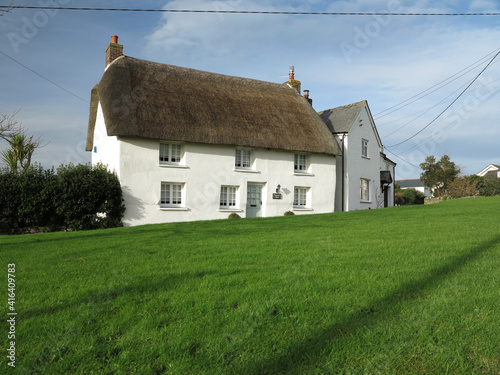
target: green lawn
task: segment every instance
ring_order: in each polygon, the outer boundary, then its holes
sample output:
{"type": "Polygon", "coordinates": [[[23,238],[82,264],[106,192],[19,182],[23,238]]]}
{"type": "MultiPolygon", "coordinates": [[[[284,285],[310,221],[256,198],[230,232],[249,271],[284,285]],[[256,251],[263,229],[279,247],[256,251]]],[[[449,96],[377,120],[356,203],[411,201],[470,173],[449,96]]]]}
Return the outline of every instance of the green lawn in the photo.
{"type": "Polygon", "coordinates": [[[500,266],[500,197],[453,200],[430,206],[417,206],[334,214],[167,224],[97,231],[0,237],[0,266],[3,272],[3,310],[0,328],[0,373],[33,374],[421,374],[500,374],[500,266]],[[15,263],[16,293],[16,369],[9,368],[6,356],[9,346],[7,265],[15,263]]]}

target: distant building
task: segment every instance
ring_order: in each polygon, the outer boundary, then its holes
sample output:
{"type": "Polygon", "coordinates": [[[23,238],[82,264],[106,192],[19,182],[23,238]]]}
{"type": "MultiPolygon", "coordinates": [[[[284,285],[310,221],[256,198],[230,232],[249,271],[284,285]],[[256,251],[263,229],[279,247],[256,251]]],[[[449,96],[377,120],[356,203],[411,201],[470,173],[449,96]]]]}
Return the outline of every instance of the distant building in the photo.
{"type": "Polygon", "coordinates": [[[491,164],[489,165],[478,173],[477,174],[478,176],[485,177],[495,177],[500,178],[500,165],[496,164],[491,164]]]}
{"type": "Polygon", "coordinates": [[[426,196],[424,197],[430,197],[433,195],[431,190],[429,188],[425,187],[423,182],[419,179],[406,179],[402,180],[396,180],[396,184],[400,186],[401,189],[414,189],[421,192],[426,196]]]}

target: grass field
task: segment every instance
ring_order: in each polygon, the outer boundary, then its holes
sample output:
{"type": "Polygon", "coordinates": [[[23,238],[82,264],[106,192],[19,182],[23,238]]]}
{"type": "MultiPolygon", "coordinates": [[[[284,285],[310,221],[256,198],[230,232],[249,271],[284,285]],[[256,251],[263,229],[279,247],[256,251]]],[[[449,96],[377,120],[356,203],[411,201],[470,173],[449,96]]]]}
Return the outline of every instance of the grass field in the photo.
{"type": "Polygon", "coordinates": [[[1,373],[32,374],[446,374],[500,374],[500,256],[500,197],[455,200],[429,206],[402,207],[334,214],[167,224],[97,231],[0,237],[0,257],[3,316],[0,327],[1,373]],[[9,368],[5,354],[9,349],[7,313],[7,264],[15,264],[15,310],[18,314],[15,327],[16,369],[9,368]]]}

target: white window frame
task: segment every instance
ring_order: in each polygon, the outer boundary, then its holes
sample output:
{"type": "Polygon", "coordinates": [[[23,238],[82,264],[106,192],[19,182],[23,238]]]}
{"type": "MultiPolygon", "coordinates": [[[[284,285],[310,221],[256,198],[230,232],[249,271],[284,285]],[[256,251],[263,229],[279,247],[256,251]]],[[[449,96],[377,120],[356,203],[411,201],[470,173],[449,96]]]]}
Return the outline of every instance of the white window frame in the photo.
{"type": "Polygon", "coordinates": [[[234,186],[224,185],[221,186],[220,195],[219,208],[222,210],[239,210],[239,186],[234,186]]]}
{"type": "Polygon", "coordinates": [[[360,200],[363,202],[370,202],[370,180],[365,178],[360,178],[360,200]]]}
{"type": "Polygon", "coordinates": [[[237,148],[235,151],[235,169],[240,170],[251,170],[252,168],[252,150],[244,148],[237,148]]]}
{"type": "Polygon", "coordinates": [[[293,205],[294,209],[309,209],[310,207],[310,188],[308,187],[297,186],[295,187],[294,188],[294,198],[293,205]]]}
{"type": "Polygon", "coordinates": [[[364,158],[369,158],[368,153],[368,145],[369,141],[365,139],[362,139],[361,146],[361,156],[364,158]]]}
{"type": "Polygon", "coordinates": [[[184,191],[184,184],[177,182],[161,182],[160,199],[160,208],[180,208],[184,207],[185,196],[184,191]]]}
{"type": "Polygon", "coordinates": [[[181,165],[183,158],[183,146],[181,143],[169,142],[160,142],[159,149],[159,164],[168,166],[171,165],[176,166],[181,165]]]}
{"type": "Polygon", "coordinates": [[[308,171],[308,156],[305,154],[296,154],[298,153],[294,154],[294,173],[307,173],[308,171]]]}

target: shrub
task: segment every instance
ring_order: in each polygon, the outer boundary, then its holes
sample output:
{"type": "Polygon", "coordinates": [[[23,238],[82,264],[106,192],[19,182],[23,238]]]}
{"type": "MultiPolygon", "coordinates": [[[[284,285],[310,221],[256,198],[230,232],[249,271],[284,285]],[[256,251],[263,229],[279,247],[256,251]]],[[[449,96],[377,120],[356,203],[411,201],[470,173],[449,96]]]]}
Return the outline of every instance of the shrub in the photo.
{"type": "Polygon", "coordinates": [[[232,213],[227,217],[230,219],[240,219],[241,217],[236,213],[232,213]]]}
{"type": "Polygon", "coordinates": [[[122,225],[121,219],[125,210],[123,203],[121,187],[117,176],[109,172],[105,166],[100,164],[94,166],[78,164],[78,165],[69,164],[68,166],[61,166],[58,170],[58,187],[61,200],[56,209],[58,214],[64,218],[64,223],[70,228],[76,230],[83,230],[116,227],[122,225]]]}
{"type": "Polygon", "coordinates": [[[53,169],[45,170],[40,166],[33,166],[22,175],[5,172],[0,173],[0,233],[17,233],[21,228],[42,227],[47,231],[65,226],[75,230],[80,230],[115,227],[123,225],[121,221],[125,208],[122,203],[122,193],[120,184],[117,176],[111,173],[101,164],[95,166],[70,164],[59,168],[57,176],[53,169]]]}
{"type": "Polygon", "coordinates": [[[478,182],[468,177],[458,177],[449,184],[448,188],[448,192],[451,198],[459,198],[473,196],[477,195],[478,191],[478,182]]]}
{"type": "Polygon", "coordinates": [[[286,211],[284,214],[284,216],[291,216],[295,215],[295,213],[291,211],[286,211]]]}
{"type": "Polygon", "coordinates": [[[493,196],[500,195],[500,179],[496,177],[485,177],[482,185],[479,190],[479,195],[484,196],[493,196]]]}

